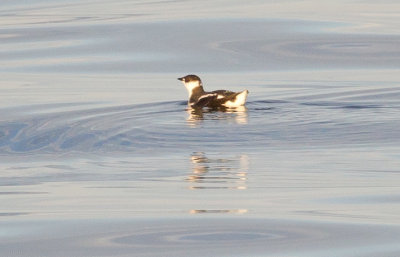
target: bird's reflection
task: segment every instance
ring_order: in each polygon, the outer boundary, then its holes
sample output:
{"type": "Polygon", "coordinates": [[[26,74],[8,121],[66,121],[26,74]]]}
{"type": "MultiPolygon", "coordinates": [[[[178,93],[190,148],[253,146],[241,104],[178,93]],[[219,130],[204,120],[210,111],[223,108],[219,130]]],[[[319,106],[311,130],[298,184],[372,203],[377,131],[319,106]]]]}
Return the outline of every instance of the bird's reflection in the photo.
{"type": "Polygon", "coordinates": [[[192,168],[191,174],[188,176],[187,180],[190,184],[189,188],[194,190],[195,189],[231,189],[242,190],[247,189],[247,177],[249,162],[247,155],[243,155],[233,158],[208,158],[203,152],[197,152],[192,154],[191,158],[192,168]]]}
{"type": "MultiPolygon", "coordinates": [[[[243,190],[247,189],[247,176],[249,168],[249,160],[248,156],[244,154],[228,158],[214,157],[214,158],[206,156],[206,154],[202,152],[196,152],[191,155],[190,160],[192,168],[186,180],[189,184],[189,190],[204,190],[208,189],[213,190],[243,190]]],[[[194,209],[188,210],[190,214],[245,214],[249,211],[244,208],[237,209],[223,208],[219,208],[205,209],[204,208],[198,209],[194,209]]],[[[224,203],[222,203],[220,207],[224,207],[224,203]]]]}
{"type": "Polygon", "coordinates": [[[195,127],[205,120],[225,120],[229,122],[233,122],[239,124],[248,124],[248,119],[247,108],[244,106],[233,108],[221,108],[213,109],[191,108],[187,109],[188,116],[187,121],[189,126],[195,127]]]}

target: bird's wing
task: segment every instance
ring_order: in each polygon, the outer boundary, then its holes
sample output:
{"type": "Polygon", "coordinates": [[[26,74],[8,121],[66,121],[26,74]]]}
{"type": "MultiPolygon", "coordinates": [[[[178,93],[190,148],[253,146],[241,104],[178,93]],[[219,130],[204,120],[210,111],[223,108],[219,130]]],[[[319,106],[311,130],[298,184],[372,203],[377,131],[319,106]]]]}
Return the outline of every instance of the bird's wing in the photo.
{"type": "Polygon", "coordinates": [[[210,92],[213,93],[217,94],[217,99],[220,99],[224,101],[234,100],[239,93],[240,95],[240,92],[234,92],[226,90],[216,90],[218,91],[214,91],[210,92]]]}
{"type": "Polygon", "coordinates": [[[236,93],[231,91],[225,90],[215,90],[217,91],[213,91],[209,93],[214,93],[218,95],[219,97],[223,96],[221,97],[227,97],[236,93]]]}
{"type": "Polygon", "coordinates": [[[201,108],[205,106],[211,101],[217,99],[217,96],[219,96],[215,93],[210,93],[205,95],[204,95],[199,98],[198,101],[192,104],[191,103],[191,107],[196,108],[201,108]]]}

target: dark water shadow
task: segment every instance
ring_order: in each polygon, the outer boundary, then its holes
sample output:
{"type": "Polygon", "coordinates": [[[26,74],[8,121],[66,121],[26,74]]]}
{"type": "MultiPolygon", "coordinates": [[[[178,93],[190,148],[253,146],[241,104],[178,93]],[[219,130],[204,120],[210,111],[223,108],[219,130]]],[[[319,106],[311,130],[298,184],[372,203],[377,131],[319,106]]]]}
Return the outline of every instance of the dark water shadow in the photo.
{"type": "Polygon", "coordinates": [[[0,212],[0,217],[7,217],[20,216],[32,214],[28,212],[0,212]]]}
{"type": "Polygon", "coordinates": [[[301,105],[308,106],[325,107],[335,109],[375,109],[388,108],[384,106],[377,104],[372,104],[364,103],[366,104],[358,103],[353,103],[355,104],[350,103],[332,102],[308,102],[304,103],[301,103],[301,105]]]}

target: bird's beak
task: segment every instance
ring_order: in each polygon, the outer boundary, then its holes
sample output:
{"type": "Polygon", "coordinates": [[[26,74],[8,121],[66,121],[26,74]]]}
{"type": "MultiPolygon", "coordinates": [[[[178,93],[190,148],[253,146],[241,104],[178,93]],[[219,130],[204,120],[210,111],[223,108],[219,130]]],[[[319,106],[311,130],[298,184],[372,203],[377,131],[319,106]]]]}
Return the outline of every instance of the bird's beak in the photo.
{"type": "Polygon", "coordinates": [[[178,80],[183,81],[184,81],[184,77],[180,77],[182,78],[178,78],[178,80]]]}

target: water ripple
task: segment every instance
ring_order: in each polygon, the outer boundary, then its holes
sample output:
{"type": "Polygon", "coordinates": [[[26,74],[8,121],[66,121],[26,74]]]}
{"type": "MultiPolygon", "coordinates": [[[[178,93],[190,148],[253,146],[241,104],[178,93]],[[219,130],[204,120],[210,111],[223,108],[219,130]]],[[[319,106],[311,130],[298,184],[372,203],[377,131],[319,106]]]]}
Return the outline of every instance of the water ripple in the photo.
{"type": "MultiPolygon", "coordinates": [[[[55,152],[77,151],[82,152],[115,151],[163,151],[171,149],[194,152],[200,147],[206,150],[212,148],[216,149],[228,145],[234,149],[236,146],[256,148],[283,146],[292,146],[297,147],[312,141],[315,146],[327,146],[332,144],[367,143],[371,141],[383,143],[394,142],[390,138],[400,137],[397,131],[398,121],[392,117],[400,111],[396,102],[368,101],[363,102],[340,100],[352,96],[348,93],[341,96],[335,93],[317,97],[305,94],[294,99],[264,99],[249,102],[246,108],[219,110],[186,110],[186,105],[184,101],[158,102],[143,104],[93,108],[83,105],[70,111],[51,111],[58,106],[45,106],[34,113],[0,124],[0,151],[4,153],[55,152]]],[[[366,92],[362,94],[379,94],[386,90],[366,92]]],[[[25,107],[34,111],[35,107],[25,107]]],[[[360,91],[352,94],[359,95],[360,91]]]]}

